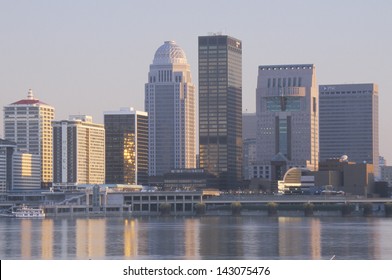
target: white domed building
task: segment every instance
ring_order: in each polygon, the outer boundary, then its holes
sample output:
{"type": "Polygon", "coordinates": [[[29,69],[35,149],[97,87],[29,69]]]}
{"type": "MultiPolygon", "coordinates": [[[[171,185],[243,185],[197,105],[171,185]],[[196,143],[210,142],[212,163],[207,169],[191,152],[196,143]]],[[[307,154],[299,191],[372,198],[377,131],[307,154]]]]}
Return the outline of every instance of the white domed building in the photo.
{"type": "Polygon", "coordinates": [[[171,171],[173,169],[192,168],[196,168],[196,151],[195,100],[195,87],[192,83],[191,77],[190,66],[187,62],[185,52],[173,41],[166,41],[163,45],[159,47],[155,53],[150,69],[148,77],[148,83],[145,84],[145,111],[148,112],[149,126],[149,176],[160,176],[171,171]]]}

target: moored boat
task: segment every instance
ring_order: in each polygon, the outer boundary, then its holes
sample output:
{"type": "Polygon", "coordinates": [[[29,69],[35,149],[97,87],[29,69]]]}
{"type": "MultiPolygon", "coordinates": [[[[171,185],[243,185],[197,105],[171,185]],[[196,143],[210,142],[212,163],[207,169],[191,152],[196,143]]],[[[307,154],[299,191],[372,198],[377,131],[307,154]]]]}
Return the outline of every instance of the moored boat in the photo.
{"type": "Polygon", "coordinates": [[[18,218],[43,218],[45,217],[45,213],[43,209],[41,208],[34,208],[23,205],[22,207],[18,208],[14,211],[12,211],[12,216],[18,218]]]}

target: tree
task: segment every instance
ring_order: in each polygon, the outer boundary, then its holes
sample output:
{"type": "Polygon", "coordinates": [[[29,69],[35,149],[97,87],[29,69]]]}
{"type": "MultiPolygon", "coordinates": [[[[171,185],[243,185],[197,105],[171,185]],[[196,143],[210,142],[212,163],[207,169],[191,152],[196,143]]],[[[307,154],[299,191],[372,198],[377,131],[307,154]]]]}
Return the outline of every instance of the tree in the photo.
{"type": "Polygon", "coordinates": [[[194,208],[197,216],[198,215],[200,216],[205,214],[206,210],[206,204],[202,202],[200,202],[196,204],[195,203],[194,208]]]}
{"type": "Polygon", "coordinates": [[[232,215],[237,216],[239,216],[241,214],[242,206],[240,202],[233,202],[231,205],[232,215]]]}
{"type": "Polygon", "coordinates": [[[171,209],[171,204],[169,203],[163,203],[159,205],[159,209],[161,214],[164,215],[170,215],[171,209]]]}
{"type": "Polygon", "coordinates": [[[313,214],[314,204],[309,202],[307,203],[305,203],[304,206],[304,212],[305,216],[313,216],[313,214]]]}
{"type": "Polygon", "coordinates": [[[268,216],[276,216],[277,214],[277,210],[278,204],[275,202],[269,202],[267,205],[268,216]]]}

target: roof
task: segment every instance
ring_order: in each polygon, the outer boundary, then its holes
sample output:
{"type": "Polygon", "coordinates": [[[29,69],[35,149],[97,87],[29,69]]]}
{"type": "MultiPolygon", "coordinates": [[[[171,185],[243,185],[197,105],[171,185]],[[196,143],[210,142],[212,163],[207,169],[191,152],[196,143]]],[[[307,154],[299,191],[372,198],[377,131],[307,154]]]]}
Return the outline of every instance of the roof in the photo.
{"type": "Polygon", "coordinates": [[[10,105],[36,105],[34,104],[49,105],[45,103],[40,101],[40,100],[34,98],[32,89],[29,89],[27,97],[27,99],[23,99],[13,103],[10,105]]]}
{"type": "Polygon", "coordinates": [[[154,56],[153,63],[155,65],[179,64],[187,64],[187,61],[185,53],[174,41],[165,41],[163,45],[158,48],[154,56]]]}
{"type": "Polygon", "coordinates": [[[34,105],[34,104],[49,105],[39,100],[35,99],[23,99],[21,100],[20,100],[11,104],[12,105],[34,105]]]}

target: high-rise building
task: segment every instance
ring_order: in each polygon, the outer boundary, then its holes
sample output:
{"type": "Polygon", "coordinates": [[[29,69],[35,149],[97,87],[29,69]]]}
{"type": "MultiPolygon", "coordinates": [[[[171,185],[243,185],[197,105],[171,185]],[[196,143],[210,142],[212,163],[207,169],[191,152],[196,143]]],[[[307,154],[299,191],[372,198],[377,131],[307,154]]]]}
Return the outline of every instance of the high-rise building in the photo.
{"type": "Polygon", "coordinates": [[[243,178],[248,181],[254,177],[252,166],[254,162],[256,162],[257,157],[256,156],[257,122],[257,118],[256,113],[243,113],[242,118],[243,130],[242,128],[243,150],[243,178]]]}
{"type": "Polygon", "coordinates": [[[41,187],[41,159],[39,154],[35,154],[25,153],[17,151],[17,144],[8,140],[0,139],[0,193],[11,191],[28,191],[39,190],[41,187]]]}
{"type": "Polygon", "coordinates": [[[242,170],[242,42],[232,37],[224,35],[214,35],[210,36],[200,36],[198,40],[199,84],[199,137],[200,167],[216,177],[216,185],[220,188],[231,188],[236,187],[241,180],[242,170]]]}
{"type": "Polygon", "coordinates": [[[54,117],[54,108],[51,106],[46,104],[39,100],[34,98],[31,88],[28,92],[27,99],[20,100],[4,107],[4,136],[6,140],[9,140],[17,143],[18,150],[23,153],[28,153],[40,156],[41,168],[41,186],[44,188],[48,187],[52,182],[52,168],[53,164],[52,159],[52,130],[51,123],[54,117]]]}
{"type": "Polygon", "coordinates": [[[132,108],[122,108],[118,111],[108,111],[104,113],[105,136],[106,166],[105,171],[107,184],[135,184],[144,185],[148,184],[148,115],[146,112],[136,111],[132,108]]]}
{"type": "Polygon", "coordinates": [[[163,45],[158,48],[154,56],[153,62],[150,66],[148,81],[145,85],[145,109],[148,114],[149,132],[149,176],[160,176],[174,169],[192,168],[196,168],[195,96],[195,88],[192,82],[191,77],[190,66],[187,61],[184,51],[174,41],[166,41],[163,45]]]}
{"type": "Polygon", "coordinates": [[[84,115],[69,116],[69,120],[56,121],[52,122],[53,130],[53,185],[62,187],[71,188],[76,187],[81,184],[103,184],[105,181],[105,132],[103,124],[96,124],[92,122],[92,117],[84,115]]]}
{"type": "Polygon", "coordinates": [[[12,174],[13,154],[15,153],[16,149],[16,143],[2,139],[0,139],[0,193],[3,193],[12,189],[12,174]]]}
{"type": "Polygon", "coordinates": [[[351,84],[319,85],[320,99],[319,103],[320,119],[320,160],[326,160],[332,158],[339,158],[343,155],[347,155],[350,161],[360,163],[364,162],[373,164],[376,178],[380,176],[379,165],[378,103],[378,86],[371,83],[369,84],[351,84]]]}
{"type": "Polygon", "coordinates": [[[281,180],[288,169],[294,167],[307,168],[313,171],[317,170],[319,161],[318,152],[319,147],[318,130],[319,125],[318,114],[318,89],[316,83],[316,75],[315,66],[311,64],[304,65],[271,65],[259,66],[258,73],[258,81],[256,93],[256,107],[258,123],[257,136],[257,160],[258,176],[276,181],[281,180]]]}

